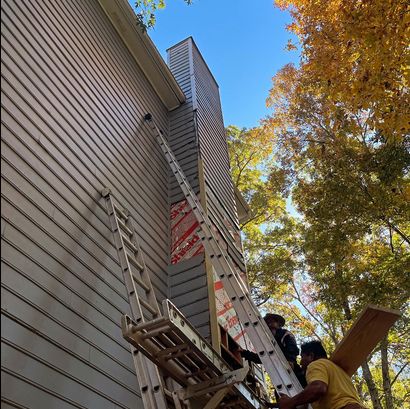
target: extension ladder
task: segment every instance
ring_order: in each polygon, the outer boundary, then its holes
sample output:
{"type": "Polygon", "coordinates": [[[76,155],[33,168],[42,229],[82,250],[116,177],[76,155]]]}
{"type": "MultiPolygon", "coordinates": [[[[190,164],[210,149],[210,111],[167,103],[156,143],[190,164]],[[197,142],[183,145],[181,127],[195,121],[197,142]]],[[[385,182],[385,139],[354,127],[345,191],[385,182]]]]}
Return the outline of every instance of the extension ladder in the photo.
{"type": "Polygon", "coordinates": [[[122,328],[123,336],[130,344],[145,409],[168,409],[168,401],[177,409],[215,409],[223,401],[226,408],[231,407],[249,409],[263,409],[263,404],[243,382],[250,368],[232,371],[218,354],[189,323],[180,311],[168,300],[163,301],[163,314],[161,314],[137,238],[131,215],[117,204],[109,189],[105,188],[102,192],[109,217],[131,309],[132,317],[125,315],[122,319],[122,328]],[[169,379],[175,381],[172,385],[173,392],[166,389],[164,379],[159,375],[158,366],[169,379]]]}
{"type": "MultiPolygon", "coordinates": [[[[135,229],[131,216],[127,210],[121,208],[115,201],[109,189],[105,188],[101,193],[105,200],[108,214],[123,275],[125,285],[128,295],[132,317],[137,323],[143,323],[157,319],[160,315],[159,307],[153,289],[149,274],[146,270],[144,259],[135,233],[135,229]]],[[[167,409],[165,393],[157,367],[136,348],[131,345],[131,350],[143,401],[144,407],[152,409],[167,409]]]]}
{"type": "Polygon", "coordinates": [[[146,114],[144,118],[149,124],[164,154],[166,159],[182,190],[186,199],[190,205],[199,224],[197,233],[201,239],[207,253],[210,257],[214,268],[222,282],[227,293],[233,304],[237,314],[261,360],[262,364],[269,375],[275,389],[279,394],[283,393],[292,397],[302,391],[302,387],[270,331],[253,302],[248,289],[237,272],[233,263],[223,248],[219,244],[212,229],[212,225],[199,200],[189,183],[162,132],[155,123],[151,114],[146,114]]]}

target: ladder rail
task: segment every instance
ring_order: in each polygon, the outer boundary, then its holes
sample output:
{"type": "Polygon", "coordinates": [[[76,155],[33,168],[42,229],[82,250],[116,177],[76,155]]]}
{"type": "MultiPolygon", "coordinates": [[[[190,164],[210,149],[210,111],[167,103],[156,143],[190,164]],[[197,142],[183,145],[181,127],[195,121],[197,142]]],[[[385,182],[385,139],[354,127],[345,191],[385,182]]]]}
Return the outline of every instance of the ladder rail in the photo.
{"type": "MultiPolygon", "coordinates": [[[[124,338],[131,344],[137,347],[148,357],[159,366],[184,389],[200,388],[207,383],[214,383],[219,376],[227,376],[232,370],[219,354],[199,333],[171,301],[167,299],[162,302],[163,310],[163,315],[160,319],[141,324],[134,323],[129,316],[123,316],[121,324],[124,338]],[[164,328],[164,333],[159,329],[164,328]]],[[[229,398],[230,401],[236,394],[243,403],[235,407],[242,408],[244,404],[246,408],[263,409],[264,405],[262,400],[244,383],[235,383],[229,398]]],[[[250,367],[246,367],[246,373],[250,367]]]]}
{"type": "Polygon", "coordinates": [[[212,229],[212,225],[201,204],[178,163],[161,130],[157,127],[150,114],[146,114],[145,119],[149,124],[164,154],[167,161],[199,223],[198,234],[210,257],[215,270],[222,282],[227,293],[231,299],[238,316],[258,354],[278,393],[285,393],[290,396],[294,396],[303,390],[300,384],[279,346],[273,338],[270,331],[253,302],[248,289],[239,275],[236,271],[232,261],[218,242],[212,229]]]}

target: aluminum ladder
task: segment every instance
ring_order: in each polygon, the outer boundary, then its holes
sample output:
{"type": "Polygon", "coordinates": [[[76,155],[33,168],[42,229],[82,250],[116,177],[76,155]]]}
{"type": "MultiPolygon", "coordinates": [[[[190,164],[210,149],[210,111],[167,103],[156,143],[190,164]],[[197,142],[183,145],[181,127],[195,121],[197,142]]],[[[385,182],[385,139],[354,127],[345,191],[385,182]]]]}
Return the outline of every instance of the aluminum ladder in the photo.
{"type": "Polygon", "coordinates": [[[144,118],[149,125],[161,148],[169,165],[194,213],[199,225],[197,233],[201,239],[204,246],[211,259],[212,264],[233,304],[239,319],[258,354],[265,369],[269,375],[275,389],[279,394],[283,393],[291,397],[299,393],[303,390],[293,371],[252,300],[249,290],[237,272],[233,263],[224,249],[219,245],[212,228],[211,222],[178,163],[163,133],[156,124],[149,112],[144,118]]]}
{"type": "MultiPolygon", "coordinates": [[[[125,209],[121,208],[112,195],[110,189],[105,188],[101,193],[105,201],[111,229],[113,233],[116,247],[129,300],[132,317],[136,322],[142,324],[156,319],[161,315],[152,285],[137,238],[131,214],[125,209]]],[[[143,401],[144,408],[155,409],[168,409],[165,392],[162,382],[162,379],[156,366],[135,347],[131,345],[131,350],[143,401]]]]}
{"type": "Polygon", "coordinates": [[[189,322],[181,312],[173,305],[171,301],[166,299],[163,303],[163,314],[160,318],[141,324],[136,323],[126,315],[122,317],[122,329],[124,338],[132,345],[136,347],[174,381],[172,396],[175,409],[214,409],[219,407],[228,408],[265,409],[265,402],[254,393],[244,382],[249,370],[248,366],[233,371],[222,358],[189,322]]]}
{"type": "Polygon", "coordinates": [[[106,206],[129,300],[132,316],[124,315],[122,319],[122,330],[124,338],[129,342],[145,409],[166,409],[171,406],[177,409],[216,409],[223,400],[225,408],[232,407],[250,409],[263,409],[263,404],[243,382],[250,368],[232,371],[213,348],[200,335],[191,325],[177,308],[168,300],[163,301],[163,313],[161,313],[135,232],[131,214],[118,204],[107,187],[101,193],[106,202],[106,206]],[[157,369],[162,368],[163,375],[167,377],[167,389],[163,378],[157,369]]]}

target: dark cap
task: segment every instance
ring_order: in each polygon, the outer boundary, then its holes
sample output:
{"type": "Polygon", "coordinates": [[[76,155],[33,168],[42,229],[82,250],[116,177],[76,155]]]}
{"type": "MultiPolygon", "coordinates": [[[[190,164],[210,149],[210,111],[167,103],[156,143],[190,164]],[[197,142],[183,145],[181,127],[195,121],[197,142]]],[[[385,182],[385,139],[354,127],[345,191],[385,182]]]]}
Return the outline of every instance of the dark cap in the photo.
{"type": "Polygon", "coordinates": [[[269,313],[264,316],[264,318],[265,322],[270,321],[276,321],[282,328],[285,324],[285,320],[284,317],[278,314],[269,313]]]}

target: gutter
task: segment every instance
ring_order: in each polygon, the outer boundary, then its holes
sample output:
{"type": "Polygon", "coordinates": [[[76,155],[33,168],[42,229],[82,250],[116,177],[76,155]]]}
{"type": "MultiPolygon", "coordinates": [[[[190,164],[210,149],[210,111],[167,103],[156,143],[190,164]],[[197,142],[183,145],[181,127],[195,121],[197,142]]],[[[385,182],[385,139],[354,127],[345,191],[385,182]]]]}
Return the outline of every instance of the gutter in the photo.
{"type": "Polygon", "coordinates": [[[185,95],[177,83],[174,77],[152,41],[148,35],[142,31],[138,24],[134,12],[129,4],[126,0],[99,0],[100,4],[137,63],[144,73],[147,78],[166,107],[170,111],[175,109],[185,102],[185,95]]]}

